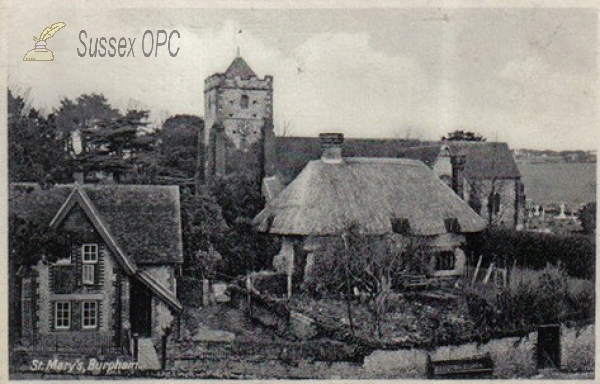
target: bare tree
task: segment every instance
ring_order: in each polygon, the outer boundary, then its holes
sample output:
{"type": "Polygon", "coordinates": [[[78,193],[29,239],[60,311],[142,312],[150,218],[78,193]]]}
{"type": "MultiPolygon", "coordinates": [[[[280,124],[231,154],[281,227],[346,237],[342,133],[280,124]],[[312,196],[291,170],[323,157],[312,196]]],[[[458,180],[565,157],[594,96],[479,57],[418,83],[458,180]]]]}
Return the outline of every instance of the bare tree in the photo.
{"type": "Polygon", "coordinates": [[[276,123],[275,124],[275,132],[276,136],[283,137],[288,137],[292,135],[293,131],[292,124],[291,126],[291,121],[285,119],[276,123]]]}
{"type": "Polygon", "coordinates": [[[429,261],[427,248],[423,239],[408,234],[404,235],[393,233],[371,236],[363,235],[354,228],[346,230],[347,235],[348,251],[353,257],[348,259],[347,271],[352,284],[365,294],[368,300],[368,308],[373,317],[378,338],[383,338],[382,324],[384,317],[388,310],[388,304],[395,278],[400,275],[422,270],[427,267],[429,261]]]}

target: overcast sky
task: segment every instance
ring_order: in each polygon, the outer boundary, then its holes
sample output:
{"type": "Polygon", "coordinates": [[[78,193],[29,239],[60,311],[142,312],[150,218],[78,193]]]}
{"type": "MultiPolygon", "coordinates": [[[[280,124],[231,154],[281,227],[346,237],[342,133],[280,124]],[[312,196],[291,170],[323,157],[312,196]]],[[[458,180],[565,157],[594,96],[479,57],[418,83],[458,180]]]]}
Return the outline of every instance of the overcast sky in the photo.
{"type": "Polygon", "coordinates": [[[507,141],[512,148],[560,149],[594,149],[598,147],[597,15],[594,9],[558,9],[538,8],[506,9],[331,9],[327,10],[207,9],[140,9],[30,7],[11,9],[7,27],[11,34],[8,49],[8,85],[19,92],[28,91],[31,103],[49,112],[63,97],[74,98],[83,93],[102,93],[115,106],[123,109],[133,107],[150,109],[156,121],[177,113],[203,115],[203,81],[208,75],[224,71],[236,55],[236,47],[240,45],[242,55],[259,76],[273,75],[275,83],[274,109],[276,124],[288,123],[296,136],[315,136],[320,132],[336,130],[353,137],[402,137],[437,139],[451,130],[462,129],[480,132],[490,140],[507,141]],[[78,38],[81,30],[86,30],[88,38],[113,37],[135,38],[135,58],[79,57],[76,49],[84,50],[78,38]],[[165,49],[148,59],[142,55],[141,42],[144,30],[177,29],[182,37],[173,43],[181,49],[176,58],[170,57],[165,49]],[[60,20],[68,25],[47,42],[55,57],[53,62],[23,62],[22,57],[35,45],[31,36],[38,36],[44,28],[60,20]]]}

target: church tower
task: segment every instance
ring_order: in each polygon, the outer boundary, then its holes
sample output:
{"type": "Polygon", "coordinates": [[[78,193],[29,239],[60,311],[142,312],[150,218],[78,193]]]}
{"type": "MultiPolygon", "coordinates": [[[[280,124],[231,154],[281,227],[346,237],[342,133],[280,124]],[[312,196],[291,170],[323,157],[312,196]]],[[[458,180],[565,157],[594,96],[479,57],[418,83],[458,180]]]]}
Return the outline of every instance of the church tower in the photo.
{"type": "Polygon", "coordinates": [[[260,180],[265,176],[266,170],[265,150],[266,143],[273,134],[273,76],[258,77],[242,57],[237,56],[225,73],[217,73],[204,80],[204,113],[205,127],[203,140],[205,157],[205,178],[207,182],[218,176],[223,176],[240,171],[251,172],[260,180]]]}

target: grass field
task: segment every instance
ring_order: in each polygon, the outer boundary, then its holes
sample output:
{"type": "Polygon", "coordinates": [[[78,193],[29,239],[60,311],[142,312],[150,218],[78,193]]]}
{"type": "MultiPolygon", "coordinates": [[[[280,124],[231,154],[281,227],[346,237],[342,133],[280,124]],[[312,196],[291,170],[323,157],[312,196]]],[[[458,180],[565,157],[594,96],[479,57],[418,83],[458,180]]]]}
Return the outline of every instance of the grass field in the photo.
{"type": "Polygon", "coordinates": [[[596,164],[592,163],[568,163],[548,164],[520,163],[518,165],[525,187],[525,193],[528,199],[531,199],[534,203],[545,205],[553,203],[555,204],[566,203],[570,209],[577,209],[580,204],[590,202],[596,200],[596,164]]]}

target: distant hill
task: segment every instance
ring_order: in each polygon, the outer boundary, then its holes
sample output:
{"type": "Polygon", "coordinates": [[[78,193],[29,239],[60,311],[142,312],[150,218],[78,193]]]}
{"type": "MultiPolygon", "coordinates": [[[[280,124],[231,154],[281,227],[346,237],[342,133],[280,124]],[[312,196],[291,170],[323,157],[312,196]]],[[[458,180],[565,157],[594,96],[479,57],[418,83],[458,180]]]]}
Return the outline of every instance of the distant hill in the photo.
{"type": "Polygon", "coordinates": [[[516,161],[520,163],[595,163],[597,160],[596,151],[584,151],[580,150],[570,151],[535,150],[525,149],[517,149],[512,151],[516,161]]]}

